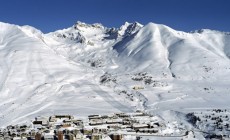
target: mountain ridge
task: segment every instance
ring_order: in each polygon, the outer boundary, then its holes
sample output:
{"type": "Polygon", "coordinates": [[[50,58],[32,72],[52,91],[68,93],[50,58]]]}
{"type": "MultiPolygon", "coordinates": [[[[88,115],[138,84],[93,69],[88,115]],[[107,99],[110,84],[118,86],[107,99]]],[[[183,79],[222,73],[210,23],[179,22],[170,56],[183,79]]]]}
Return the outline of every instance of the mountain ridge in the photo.
{"type": "Polygon", "coordinates": [[[83,116],[96,113],[128,112],[138,110],[142,110],[151,113],[161,113],[168,110],[182,111],[185,112],[193,108],[205,108],[214,107],[225,108],[230,98],[229,80],[230,72],[230,38],[229,33],[209,30],[196,31],[192,33],[177,31],[165,25],[152,23],[146,25],[142,25],[138,22],[132,23],[127,22],[119,28],[109,28],[105,27],[101,24],[87,24],[82,22],[78,22],[69,28],[52,32],[45,34],[33,27],[29,26],[18,26],[0,22],[0,96],[0,126],[4,126],[13,122],[18,123],[26,119],[30,119],[38,115],[62,114],[64,113],[83,116]]]}

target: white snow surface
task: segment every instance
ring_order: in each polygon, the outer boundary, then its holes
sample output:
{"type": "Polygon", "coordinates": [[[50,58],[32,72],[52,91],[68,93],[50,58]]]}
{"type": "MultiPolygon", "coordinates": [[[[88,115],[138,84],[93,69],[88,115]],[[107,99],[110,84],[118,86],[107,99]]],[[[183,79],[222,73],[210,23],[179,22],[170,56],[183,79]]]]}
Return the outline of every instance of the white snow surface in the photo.
{"type": "Polygon", "coordinates": [[[137,110],[142,110],[161,115],[167,120],[174,119],[169,115],[164,115],[164,112],[170,110],[184,112],[195,110],[214,108],[222,108],[229,109],[230,91],[230,33],[210,30],[206,29],[188,33],[174,30],[164,25],[150,23],[144,26],[139,23],[126,23],[118,29],[114,28],[109,28],[97,23],[92,25],[80,22],[69,28],[46,34],[30,26],[20,26],[4,23],[0,23],[0,127],[14,123],[18,123],[30,120],[39,115],[68,114],[79,116],[84,116],[92,114],[106,114],[116,112],[131,112],[137,110]]]}

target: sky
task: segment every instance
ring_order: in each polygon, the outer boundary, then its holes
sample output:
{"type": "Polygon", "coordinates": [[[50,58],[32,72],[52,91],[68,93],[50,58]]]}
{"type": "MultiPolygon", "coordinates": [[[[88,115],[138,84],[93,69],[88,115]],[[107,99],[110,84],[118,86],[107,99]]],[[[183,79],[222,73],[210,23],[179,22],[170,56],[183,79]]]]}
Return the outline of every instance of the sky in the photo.
{"type": "Polygon", "coordinates": [[[78,21],[80,21],[91,24],[94,23],[101,23],[107,27],[114,27],[118,28],[126,22],[134,22],[136,21],[144,25],[150,22],[164,24],[174,29],[188,32],[200,29],[210,29],[230,32],[230,0],[0,0],[0,21],[20,25],[29,25],[41,30],[45,33],[51,32],[59,29],[68,28],[78,21]]]}

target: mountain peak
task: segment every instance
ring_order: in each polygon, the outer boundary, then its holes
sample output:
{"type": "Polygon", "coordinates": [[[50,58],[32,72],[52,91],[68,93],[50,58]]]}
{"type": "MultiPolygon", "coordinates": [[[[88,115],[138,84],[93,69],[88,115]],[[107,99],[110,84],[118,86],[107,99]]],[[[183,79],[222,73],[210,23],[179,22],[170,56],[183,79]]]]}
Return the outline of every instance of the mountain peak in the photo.
{"type": "Polygon", "coordinates": [[[104,27],[101,23],[97,23],[89,24],[79,21],[78,20],[74,26],[74,29],[88,28],[98,28],[103,29],[104,27]]]}
{"type": "Polygon", "coordinates": [[[142,27],[143,25],[141,23],[134,21],[136,22],[131,23],[126,21],[124,25],[121,26],[127,26],[131,25],[138,26],[142,27]]]}
{"type": "Polygon", "coordinates": [[[123,37],[128,36],[136,32],[141,28],[143,27],[143,25],[137,22],[132,23],[126,22],[125,23],[125,24],[120,27],[118,31],[118,32],[120,36],[125,36],[123,37]]]}

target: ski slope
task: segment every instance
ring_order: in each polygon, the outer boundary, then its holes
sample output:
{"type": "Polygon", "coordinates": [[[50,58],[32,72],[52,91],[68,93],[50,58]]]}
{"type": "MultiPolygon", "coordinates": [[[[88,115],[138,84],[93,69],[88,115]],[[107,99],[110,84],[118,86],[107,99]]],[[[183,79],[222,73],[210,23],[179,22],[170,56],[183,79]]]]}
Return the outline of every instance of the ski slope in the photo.
{"type": "Polygon", "coordinates": [[[92,114],[101,114],[117,112],[131,112],[137,110],[143,110],[154,114],[158,114],[170,120],[170,115],[164,116],[165,112],[170,111],[178,111],[184,113],[194,110],[199,110],[213,108],[222,108],[229,109],[230,91],[229,85],[230,67],[230,33],[227,33],[205,29],[187,33],[181,31],[177,31],[164,25],[152,23],[143,26],[139,23],[126,23],[119,28],[109,28],[97,23],[92,25],[81,22],[78,22],[71,27],[46,34],[30,26],[19,26],[0,22],[0,126],[5,126],[14,123],[28,121],[38,115],[67,114],[79,116],[84,116],[92,114]]]}

